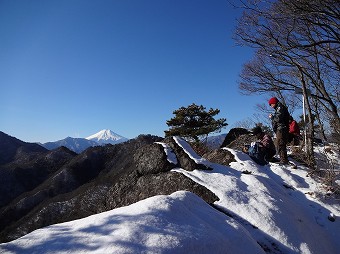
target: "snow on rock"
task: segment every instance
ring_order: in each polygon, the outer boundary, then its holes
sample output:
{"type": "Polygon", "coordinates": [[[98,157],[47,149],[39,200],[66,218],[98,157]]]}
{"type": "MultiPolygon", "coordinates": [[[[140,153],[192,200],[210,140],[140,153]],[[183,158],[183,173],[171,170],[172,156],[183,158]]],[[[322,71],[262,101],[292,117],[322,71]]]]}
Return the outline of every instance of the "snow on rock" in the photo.
{"type": "Polygon", "coordinates": [[[273,163],[261,167],[253,162],[248,155],[236,150],[225,148],[235,156],[235,161],[226,166],[209,162],[199,157],[186,142],[176,139],[188,155],[200,163],[208,163],[212,170],[198,170],[188,171],[178,167],[172,171],[179,172],[215,193],[220,199],[213,204],[218,210],[214,209],[194,194],[184,191],[180,191],[167,196],[160,195],[146,199],[134,204],[78,220],[42,228],[9,243],[0,244],[0,253],[162,253],[241,253],[308,254],[312,253],[333,254],[340,252],[340,205],[337,200],[322,198],[322,191],[318,182],[308,176],[307,169],[299,164],[297,169],[273,163]],[[312,196],[311,193],[320,193],[312,196]]]}
{"type": "Polygon", "coordinates": [[[78,220],[54,225],[35,231],[12,242],[0,245],[0,253],[109,253],[211,253],[212,249],[214,253],[265,253],[251,237],[245,229],[233,219],[214,209],[193,193],[180,191],[168,196],[161,195],[149,198],[126,207],[119,208],[78,220]]]}
{"type": "Polygon", "coordinates": [[[167,160],[171,163],[175,165],[179,164],[178,163],[178,162],[177,158],[175,154],[169,145],[165,143],[161,142],[154,142],[161,145],[162,145],[164,149],[164,151],[167,156],[167,160]]]}
{"type": "Polygon", "coordinates": [[[175,142],[179,145],[188,156],[198,164],[202,164],[207,166],[210,167],[211,163],[205,159],[199,156],[185,140],[179,137],[175,136],[173,138],[175,142]]]}
{"type": "Polygon", "coordinates": [[[284,167],[274,163],[266,166],[260,166],[251,160],[248,155],[241,152],[225,148],[234,154],[236,161],[231,163],[229,167],[214,164],[214,171],[186,171],[182,169],[174,169],[173,171],[180,172],[212,191],[221,199],[214,204],[222,210],[229,214],[243,225],[248,225],[251,234],[262,247],[276,253],[274,249],[278,249],[285,253],[336,253],[340,246],[336,236],[340,233],[340,221],[330,222],[328,218],[330,212],[340,215],[340,204],[327,206],[305,194],[306,189],[315,188],[315,182],[310,178],[306,178],[306,170],[296,169],[292,172],[290,167],[284,167]],[[253,173],[250,174],[242,174],[245,170],[253,173]]]}

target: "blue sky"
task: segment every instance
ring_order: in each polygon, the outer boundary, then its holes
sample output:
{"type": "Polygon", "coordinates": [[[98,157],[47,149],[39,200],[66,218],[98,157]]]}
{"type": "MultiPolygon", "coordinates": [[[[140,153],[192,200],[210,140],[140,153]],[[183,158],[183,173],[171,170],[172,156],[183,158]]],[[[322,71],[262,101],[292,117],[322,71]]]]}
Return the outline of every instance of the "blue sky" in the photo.
{"type": "Polygon", "coordinates": [[[236,18],[242,14],[223,0],[63,0],[0,0],[0,130],[27,142],[43,142],[60,140],[68,136],[75,137],[85,137],[95,133],[102,129],[109,129],[127,138],[133,138],[141,134],[151,134],[163,136],[168,127],[165,122],[174,116],[172,112],[182,106],[187,106],[193,103],[210,108],[217,108],[222,111],[217,117],[226,118],[229,126],[253,115],[256,103],[263,103],[263,98],[256,96],[244,96],[240,94],[237,84],[242,65],[253,56],[250,49],[237,47],[231,37],[236,23],[236,18]]]}

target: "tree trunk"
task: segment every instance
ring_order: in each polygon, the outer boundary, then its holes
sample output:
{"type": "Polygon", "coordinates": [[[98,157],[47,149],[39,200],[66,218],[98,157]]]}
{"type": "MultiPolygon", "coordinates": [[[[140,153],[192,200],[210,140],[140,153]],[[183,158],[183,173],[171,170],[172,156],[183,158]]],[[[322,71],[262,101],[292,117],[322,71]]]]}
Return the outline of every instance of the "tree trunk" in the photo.
{"type": "Polygon", "coordinates": [[[320,111],[318,104],[318,100],[317,100],[313,98],[312,98],[314,109],[315,107],[315,113],[316,119],[320,128],[320,132],[321,136],[324,141],[327,141],[327,138],[325,134],[324,125],[321,120],[320,111]]]}
{"type": "Polygon", "coordinates": [[[316,165],[314,153],[314,148],[313,144],[314,136],[314,126],[312,122],[312,112],[307,92],[307,88],[303,73],[301,67],[299,67],[299,68],[301,75],[301,80],[303,92],[304,99],[305,101],[305,105],[307,109],[308,113],[308,121],[307,125],[305,122],[305,131],[307,131],[307,140],[305,140],[306,148],[307,161],[309,166],[313,169],[316,169],[316,165]]]}

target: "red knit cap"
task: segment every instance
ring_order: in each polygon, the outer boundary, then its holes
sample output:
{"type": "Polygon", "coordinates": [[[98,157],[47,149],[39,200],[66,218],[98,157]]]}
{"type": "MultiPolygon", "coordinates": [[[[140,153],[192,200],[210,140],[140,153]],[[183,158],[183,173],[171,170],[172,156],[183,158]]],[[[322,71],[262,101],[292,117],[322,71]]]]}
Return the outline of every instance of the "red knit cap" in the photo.
{"type": "Polygon", "coordinates": [[[278,103],[278,99],[275,97],[273,97],[268,101],[269,105],[273,104],[277,104],[278,103]]]}

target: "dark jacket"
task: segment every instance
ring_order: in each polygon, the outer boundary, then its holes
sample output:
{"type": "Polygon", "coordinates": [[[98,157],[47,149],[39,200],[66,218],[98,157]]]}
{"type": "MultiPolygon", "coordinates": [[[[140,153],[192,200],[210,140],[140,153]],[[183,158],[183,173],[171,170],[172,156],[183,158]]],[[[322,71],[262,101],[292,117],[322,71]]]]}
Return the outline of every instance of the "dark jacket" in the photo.
{"type": "Polygon", "coordinates": [[[290,115],[286,106],[285,106],[280,102],[278,102],[275,107],[275,112],[272,117],[271,119],[272,121],[272,127],[274,132],[277,132],[277,130],[283,130],[288,132],[289,128],[289,121],[290,115]]]}

